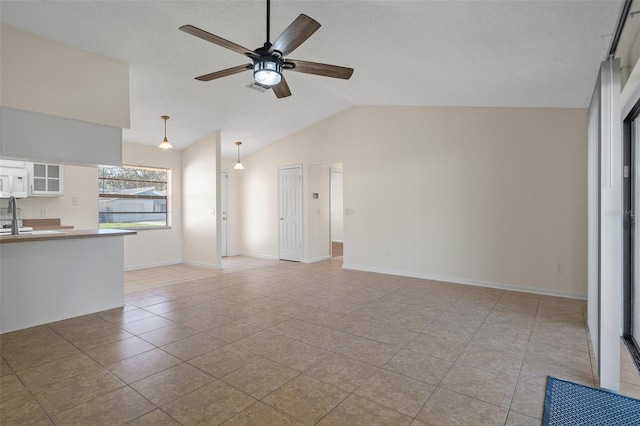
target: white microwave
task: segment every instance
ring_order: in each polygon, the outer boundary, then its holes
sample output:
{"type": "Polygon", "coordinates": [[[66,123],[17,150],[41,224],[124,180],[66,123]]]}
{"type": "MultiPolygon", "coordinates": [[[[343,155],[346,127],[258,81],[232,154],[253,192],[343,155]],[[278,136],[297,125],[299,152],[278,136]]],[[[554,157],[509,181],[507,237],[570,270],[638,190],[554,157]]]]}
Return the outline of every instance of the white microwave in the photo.
{"type": "Polygon", "coordinates": [[[28,183],[27,172],[25,169],[9,167],[0,167],[0,198],[8,198],[11,196],[18,198],[26,198],[28,194],[28,183]]]}

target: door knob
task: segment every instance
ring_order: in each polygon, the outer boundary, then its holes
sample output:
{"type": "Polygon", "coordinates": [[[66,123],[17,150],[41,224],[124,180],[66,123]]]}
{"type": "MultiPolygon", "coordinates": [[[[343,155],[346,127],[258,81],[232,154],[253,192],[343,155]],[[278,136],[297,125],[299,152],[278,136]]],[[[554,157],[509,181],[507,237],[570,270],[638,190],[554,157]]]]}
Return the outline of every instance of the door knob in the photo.
{"type": "Polygon", "coordinates": [[[283,221],[285,219],[282,217],[280,217],[280,221],[283,221]]]}

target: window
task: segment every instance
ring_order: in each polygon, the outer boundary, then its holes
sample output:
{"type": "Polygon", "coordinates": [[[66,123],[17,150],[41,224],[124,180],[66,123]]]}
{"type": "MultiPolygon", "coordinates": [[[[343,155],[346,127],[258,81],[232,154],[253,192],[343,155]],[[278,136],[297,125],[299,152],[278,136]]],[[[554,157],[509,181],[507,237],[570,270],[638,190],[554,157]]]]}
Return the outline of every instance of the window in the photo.
{"type": "Polygon", "coordinates": [[[99,228],[106,228],[145,229],[169,227],[167,184],[170,173],[170,170],[126,166],[121,168],[113,167],[99,167],[99,228]]]}

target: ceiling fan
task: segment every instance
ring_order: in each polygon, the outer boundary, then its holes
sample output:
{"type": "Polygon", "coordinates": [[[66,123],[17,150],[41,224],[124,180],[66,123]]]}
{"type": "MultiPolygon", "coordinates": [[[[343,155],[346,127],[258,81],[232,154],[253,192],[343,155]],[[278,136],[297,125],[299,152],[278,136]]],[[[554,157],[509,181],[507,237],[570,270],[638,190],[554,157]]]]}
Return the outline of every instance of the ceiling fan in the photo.
{"type": "Polygon", "coordinates": [[[283,74],[283,70],[343,79],[350,79],[354,69],[345,67],[285,58],[311,36],[321,26],[318,22],[304,14],[300,14],[280,35],[272,45],[269,41],[270,35],[270,0],[267,0],[267,9],[266,30],[267,40],[262,47],[251,50],[191,25],[182,25],[179,29],[184,32],[246,56],[251,59],[252,63],[238,66],[196,77],[199,81],[208,81],[253,69],[254,80],[263,87],[272,88],[277,98],[290,96],[291,92],[283,74]]]}

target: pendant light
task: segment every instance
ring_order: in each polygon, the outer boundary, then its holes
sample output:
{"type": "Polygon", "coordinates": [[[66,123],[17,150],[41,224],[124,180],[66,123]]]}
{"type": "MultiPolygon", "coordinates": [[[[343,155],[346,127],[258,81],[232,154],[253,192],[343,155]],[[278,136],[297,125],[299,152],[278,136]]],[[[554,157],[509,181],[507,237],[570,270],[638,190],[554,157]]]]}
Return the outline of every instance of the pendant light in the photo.
{"type": "Polygon", "coordinates": [[[173,147],[166,137],[166,124],[167,120],[171,117],[164,115],[160,117],[162,118],[160,119],[164,120],[164,140],[160,143],[159,147],[163,149],[169,149],[173,148],[173,147]]]}
{"type": "Polygon", "coordinates": [[[239,170],[243,170],[244,168],[244,167],[240,161],[240,145],[243,143],[239,141],[234,143],[238,146],[238,153],[237,162],[234,167],[234,169],[239,170]]]}

